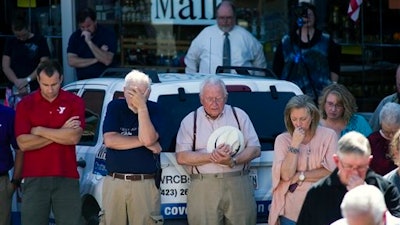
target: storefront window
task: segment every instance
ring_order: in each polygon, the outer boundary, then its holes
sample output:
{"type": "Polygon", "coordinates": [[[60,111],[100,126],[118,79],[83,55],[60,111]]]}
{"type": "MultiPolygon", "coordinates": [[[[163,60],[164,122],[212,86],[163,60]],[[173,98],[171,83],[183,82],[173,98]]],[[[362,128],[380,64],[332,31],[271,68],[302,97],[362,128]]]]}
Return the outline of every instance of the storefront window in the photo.
{"type": "MultiPolygon", "coordinates": [[[[88,6],[96,10],[98,23],[113,28],[118,35],[119,47],[116,58],[121,66],[138,67],[148,67],[163,71],[176,71],[180,72],[184,70],[183,58],[191,42],[204,27],[215,23],[215,7],[222,0],[183,1],[175,0],[88,0],[76,2],[76,12],[83,8],[88,6]]],[[[287,2],[276,0],[236,0],[238,24],[246,28],[264,45],[268,61],[272,61],[274,48],[277,42],[287,30],[287,2]]]]}

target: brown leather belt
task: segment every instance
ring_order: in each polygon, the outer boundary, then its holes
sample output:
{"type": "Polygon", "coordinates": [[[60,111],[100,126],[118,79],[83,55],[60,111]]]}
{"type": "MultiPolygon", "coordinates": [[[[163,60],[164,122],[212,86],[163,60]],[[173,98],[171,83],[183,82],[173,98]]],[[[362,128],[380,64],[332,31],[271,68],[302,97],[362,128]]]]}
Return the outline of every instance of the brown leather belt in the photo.
{"type": "Polygon", "coordinates": [[[132,174],[114,173],[109,173],[108,175],[114,178],[121,179],[127,181],[137,181],[147,179],[154,179],[155,177],[155,175],[153,174],[132,174]]]}

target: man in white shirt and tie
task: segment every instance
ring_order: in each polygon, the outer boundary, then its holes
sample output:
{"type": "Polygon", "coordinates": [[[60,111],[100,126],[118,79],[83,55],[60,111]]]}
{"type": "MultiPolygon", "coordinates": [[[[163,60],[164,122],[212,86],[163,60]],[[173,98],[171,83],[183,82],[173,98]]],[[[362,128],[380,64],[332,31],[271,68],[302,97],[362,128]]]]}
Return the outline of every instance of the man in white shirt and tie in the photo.
{"type": "Polygon", "coordinates": [[[216,12],[217,24],[209,26],[203,29],[197,37],[193,40],[185,58],[186,69],[186,73],[215,73],[217,66],[241,66],[263,68],[267,67],[266,61],[262,45],[254,36],[241,26],[236,25],[236,18],[235,7],[231,1],[224,0],[216,7],[216,12]]]}

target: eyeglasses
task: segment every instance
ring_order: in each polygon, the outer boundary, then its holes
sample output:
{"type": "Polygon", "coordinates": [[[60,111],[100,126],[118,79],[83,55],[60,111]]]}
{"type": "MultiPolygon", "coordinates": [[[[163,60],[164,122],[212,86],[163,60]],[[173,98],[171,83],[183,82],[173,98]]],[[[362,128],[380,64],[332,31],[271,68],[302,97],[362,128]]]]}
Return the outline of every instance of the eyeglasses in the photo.
{"type": "Polygon", "coordinates": [[[205,100],[205,102],[209,104],[214,103],[214,102],[218,104],[220,104],[224,102],[225,101],[225,97],[207,97],[203,99],[205,100]]]}
{"type": "Polygon", "coordinates": [[[341,165],[343,169],[348,171],[357,170],[359,172],[364,172],[369,168],[369,164],[365,165],[355,166],[343,163],[343,162],[339,160],[341,165]]]}
{"type": "Polygon", "coordinates": [[[327,102],[325,103],[327,107],[332,108],[336,108],[334,109],[340,110],[344,108],[345,107],[341,104],[335,104],[332,102],[327,102]]]}
{"type": "Polygon", "coordinates": [[[384,130],[382,127],[380,130],[381,135],[387,138],[387,139],[391,139],[393,136],[397,131],[398,130],[394,131],[390,131],[384,130]]]}

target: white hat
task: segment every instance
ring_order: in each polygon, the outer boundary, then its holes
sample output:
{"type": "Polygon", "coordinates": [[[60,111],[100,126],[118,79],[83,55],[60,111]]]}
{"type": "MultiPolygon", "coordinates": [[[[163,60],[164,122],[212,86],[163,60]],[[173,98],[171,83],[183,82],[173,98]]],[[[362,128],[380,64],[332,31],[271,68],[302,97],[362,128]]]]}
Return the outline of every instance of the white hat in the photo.
{"type": "Polygon", "coordinates": [[[221,144],[226,144],[230,146],[232,150],[232,156],[233,156],[244,149],[244,137],[242,133],[238,128],[231,126],[224,126],[217,129],[212,133],[208,139],[207,148],[207,152],[211,152],[221,144]]]}

